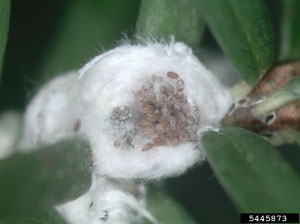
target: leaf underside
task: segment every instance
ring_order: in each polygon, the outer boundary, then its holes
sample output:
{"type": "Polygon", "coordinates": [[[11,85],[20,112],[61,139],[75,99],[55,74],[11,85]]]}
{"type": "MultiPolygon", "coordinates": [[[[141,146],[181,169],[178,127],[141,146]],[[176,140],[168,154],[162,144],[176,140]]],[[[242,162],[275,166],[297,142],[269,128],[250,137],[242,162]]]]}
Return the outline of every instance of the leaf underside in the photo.
{"type": "Polygon", "coordinates": [[[205,133],[202,140],[208,160],[218,179],[237,206],[242,212],[300,212],[300,179],[298,175],[289,165],[276,149],[269,143],[264,140],[259,136],[249,131],[238,128],[225,128],[217,132],[210,131],[205,133]]]}

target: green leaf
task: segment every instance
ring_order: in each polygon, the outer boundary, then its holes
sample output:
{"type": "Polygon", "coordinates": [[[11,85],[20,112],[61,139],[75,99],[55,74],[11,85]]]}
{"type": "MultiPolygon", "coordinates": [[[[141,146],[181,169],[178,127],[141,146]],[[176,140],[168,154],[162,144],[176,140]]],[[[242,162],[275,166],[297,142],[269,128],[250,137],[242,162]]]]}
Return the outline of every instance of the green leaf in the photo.
{"type": "Polygon", "coordinates": [[[296,139],[296,143],[298,146],[299,148],[300,146],[300,134],[299,134],[296,139]]]}
{"type": "MultiPolygon", "coordinates": [[[[185,211],[183,207],[179,204],[171,197],[164,191],[161,189],[153,187],[152,186],[149,190],[147,197],[147,208],[154,217],[158,222],[160,224],[195,224],[198,222],[195,222],[191,216],[185,211]]],[[[149,223],[151,222],[147,222],[145,223],[149,223]]]]}
{"type": "Polygon", "coordinates": [[[6,158],[13,153],[18,143],[21,138],[23,126],[23,115],[17,111],[5,111],[1,113],[0,114],[0,160],[4,158],[6,158]]]}
{"type": "Polygon", "coordinates": [[[44,147],[30,153],[17,153],[9,158],[0,161],[0,217],[4,215],[7,216],[18,214],[30,214],[39,208],[43,208],[65,202],[74,199],[78,197],[88,190],[91,184],[91,177],[92,169],[91,154],[86,143],[79,140],[72,139],[63,141],[53,145],[44,147]]]}
{"type": "Polygon", "coordinates": [[[299,77],[291,80],[287,85],[268,96],[266,98],[264,101],[254,106],[252,110],[253,114],[258,118],[262,118],[269,113],[276,110],[277,109],[282,107],[293,101],[300,99],[300,79],[299,77]]]}
{"type": "Polygon", "coordinates": [[[1,77],[2,71],[4,54],[6,45],[8,32],[9,28],[9,24],[10,8],[10,0],[0,0],[0,80],[1,82],[1,77]]]}
{"type": "Polygon", "coordinates": [[[1,217],[0,220],[0,224],[67,224],[67,222],[60,216],[56,210],[49,208],[46,210],[40,211],[37,209],[34,215],[31,215],[23,217],[4,217],[6,218],[1,217]]]}
{"type": "Polygon", "coordinates": [[[136,24],[135,23],[139,0],[131,0],[129,5],[127,1],[119,1],[117,2],[109,0],[90,0],[86,1],[80,0],[73,0],[71,1],[67,1],[64,11],[56,30],[53,34],[52,41],[49,46],[49,50],[46,55],[39,69],[40,80],[44,82],[64,72],[71,70],[78,69],[94,57],[102,52],[104,48],[109,48],[115,45],[124,35],[123,31],[129,35],[129,31],[130,25],[136,24]]]}
{"type": "Polygon", "coordinates": [[[33,217],[29,218],[17,218],[3,219],[1,220],[0,218],[0,224],[58,224],[55,221],[44,218],[38,218],[33,217]]]}
{"type": "Polygon", "coordinates": [[[202,138],[202,142],[209,162],[216,176],[236,205],[244,212],[300,212],[300,180],[299,176],[290,166],[275,148],[269,143],[264,140],[258,135],[246,130],[238,128],[224,128],[218,132],[210,131],[206,132],[202,138]]]}
{"type": "Polygon", "coordinates": [[[158,40],[169,40],[171,35],[174,36],[176,41],[182,41],[191,46],[191,47],[195,47],[199,46],[202,36],[203,36],[204,26],[203,20],[201,19],[196,0],[143,0],[141,3],[137,25],[138,35],[145,37],[152,37],[158,40]]]}
{"type": "Polygon", "coordinates": [[[300,31],[299,27],[300,15],[300,1],[298,0],[285,0],[280,2],[282,2],[281,11],[282,9],[281,25],[281,29],[280,54],[279,59],[282,61],[292,60],[296,59],[300,59],[300,31]]]}
{"type": "Polygon", "coordinates": [[[268,70],[272,64],[274,55],[274,41],[273,32],[268,12],[264,0],[198,0],[200,8],[211,31],[224,52],[229,58],[237,70],[239,74],[249,85],[254,86],[268,70]]]}
{"type": "Polygon", "coordinates": [[[0,224],[59,224],[53,220],[45,218],[33,217],[29,217],[31,218],[10,218],[0,219],[0,224]]]}

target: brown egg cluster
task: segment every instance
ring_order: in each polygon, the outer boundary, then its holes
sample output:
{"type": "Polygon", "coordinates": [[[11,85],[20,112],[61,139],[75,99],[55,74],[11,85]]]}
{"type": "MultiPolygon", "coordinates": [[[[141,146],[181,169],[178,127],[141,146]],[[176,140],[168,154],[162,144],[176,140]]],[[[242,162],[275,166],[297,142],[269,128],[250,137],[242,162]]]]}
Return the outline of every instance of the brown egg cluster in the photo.
{"type": "Polygon", "coordinates": [[[188,103],[187,97],[184,93],[185,84],[178,74],[170,71],[163,77],[154,75],[148,80],[143,83],[140,89],[135,92],[135,106],[131,108],[125,106],[115,108],[111,115],[111,121],[116,130],[114,143],[115,147],[130,148],[134,147],[135,139],[138,135],[148,139],[150,141],[144,145],[142,149],[144,152],[156,146],[169,145],[175,146],[183,142],[197,142],[197,132],[200,121],[199,112],[199,108],[188,103]],[[136,110],[138,111],[136,116],[134,116],[136,110]]]}
{"type": "Polygon", "coordinates": [[[196,106],[192,106],[188,103],[186,95],[184,93],[185,84],[176,72],[168,72],[165,77],[153,75],[151,80],[146,81],[136,93],[135,98],[136,103],[140,111],[140,117],[139,126],[141,135],[149,139],[149,143],[145,144],[142,150],[145,151],[157,146],[168,145],[172,145],[176,146],[182,142],[196,141],[197,137],[197,130],[200,121],[199,114],[199,108],[196,106]]]}

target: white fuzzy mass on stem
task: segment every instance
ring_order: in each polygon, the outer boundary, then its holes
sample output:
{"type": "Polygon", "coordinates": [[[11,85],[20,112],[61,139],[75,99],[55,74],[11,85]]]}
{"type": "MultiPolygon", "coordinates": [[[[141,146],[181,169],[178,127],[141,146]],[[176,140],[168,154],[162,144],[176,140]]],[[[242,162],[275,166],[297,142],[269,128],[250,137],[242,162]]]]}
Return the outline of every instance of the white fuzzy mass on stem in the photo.
{"type": "Polygon", "coordinates": [[[82,130],[90,142],[94,153],[97,169],[97,174],[110,176],[115,178],[130,179],[138,178],[147,179],[157,179],[163,177],[179,175],[203,158],[203,154],[197,133],[208,126],[218,126],[219,121],[227,111],[230,99],[227,91],[220,84],[213,74],[206,69],[192,53],[192,50],[182,43],[171,43],[167,45],[156,43],[152,43],[144,45],[122,45],[99,56],[82,68],[79,83],[82,94],[82,101],[87,107],[82,122],[82,130]]]}
{"type": "Polygon", "coordinates": [[[220,121],[227,111],[231,102],[228,91],[223,87],[212,73],[205,68],[202,64],[193,54],[191,49],[184,44],[171,42],[170,44],[149,43],[135,45],[125,44],[96,57],[79,71],[70,72],[51,81],[42,88],[28,106],[25,115],[23,138],[20,145],[20,149],[25,151],[34,148],[39,145],[55,143],[61,139],[78,135],[89,141],[92,150],[95,167],[93,186],[87,193],[75,200],[62,205],[57,208],[64,217],[72,223],[129,223],[137,217],[135,213],[155,221],[146,210],[144,203],[144,194],[139,198],[130,190],[122,189],[128,185],[132,189],[137,189],[133,183],[135,179],[151,180],[180,175],[188,169],[203,160],[204,156],[199,135],[206,130],[218,127],[220,121]]]}
{"type": "Polygon", "coordinates": [[[193,54],[191,49],[182,43],[161,44],[157,43],[148,43],[136,45],[125,44],[98,56],[82,68],[79,72],[75,71],[56,78],[43,87],[28,106],[25,116],[24,135],[20,148],[24,150],[32,148],[37,145],[53,143],[64,138],[79,135],[89,140],[95,161],[97,175],[103,175],[123,179],[159,179],[165,177],[179,175],[203,159],[204,156],[198,134],[210,127],[217,127],[220,120],[227,111],[230,104],[229,92],[221,85],[213,74],[205,68],[193,54]]]}

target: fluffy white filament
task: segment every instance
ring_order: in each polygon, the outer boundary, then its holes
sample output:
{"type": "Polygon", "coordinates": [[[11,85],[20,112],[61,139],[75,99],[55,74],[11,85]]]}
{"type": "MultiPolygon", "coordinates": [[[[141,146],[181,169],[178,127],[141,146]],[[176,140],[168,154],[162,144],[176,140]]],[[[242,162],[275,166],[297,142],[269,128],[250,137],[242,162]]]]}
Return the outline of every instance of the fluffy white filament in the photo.
{"type": "Polygon", "coordinates": [[[143,185],[139,185],[132,183],[121,182],[107,177],[98,177],[91,189],[85,194],[79,198],[73,201],[71,201],[63,205],[58,206],[57,209],[63,216],[66,220],[73,224],[121,224],[136,223],[144,218],[147,219],[153,223],[157,222],[147,211],[145,207],[145,188],[143,185]]]}
{"type": "Polygon", "coordinates": [[[27,151],[32,150],[35,146],[54,143],[65,138],[70,137],[77,133],[79,128],[81,115],[84,108],[81,102],[79,102],[77,93],[78,93],[77,85],[78,77],[78,71],[72,71],[51,81],[41,88],[40,90],[28,106],[25,113],[24,124],[24,132],[22,140],[20,144],[20,150],[27,151]]]}

